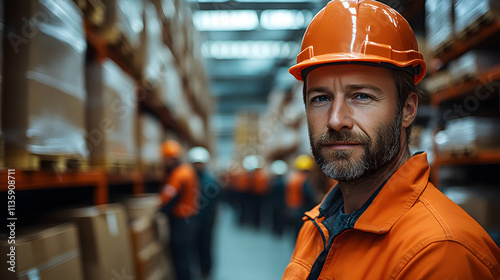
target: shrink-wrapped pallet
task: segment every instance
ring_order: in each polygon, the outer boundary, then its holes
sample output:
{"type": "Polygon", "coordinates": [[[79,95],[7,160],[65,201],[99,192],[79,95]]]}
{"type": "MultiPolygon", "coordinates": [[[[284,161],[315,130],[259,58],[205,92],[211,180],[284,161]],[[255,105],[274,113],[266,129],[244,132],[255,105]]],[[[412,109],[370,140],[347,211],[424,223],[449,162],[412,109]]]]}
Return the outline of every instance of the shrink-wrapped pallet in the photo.
{"type": "Polygon", "coordinates": [[[478,0],[474,1],[466,0],[454,0],[455,20],[455,30],[457,34],[461,37],[465,36],[469,30],[477,29],[483,22],[493,20],[500,17],[500,2],[496,0],[478,0]]]}
{"type": "Polygon", "coordinates": [[[473,116],[451,120],[447,124],[446,129],[437,133],[435,137],[435,140],[438,153],[445,156],[475,156],[483,152],[496,151],[500,151],[500,119],[494,118],[472,117],[473,116]]]}
{"type": "Polygon", "coordinates": [[[162,160],[160,152],[160,148],[164,137],[164,128],[161,122],[157,118],[152,116],[148,114],[142,114],[140,117],[140,151],[141,159],[140,157],[143,172],[147,174],[154,174],[161,175],[163,170],[161,169],[162,164],[162,160]]]}
{"type": "Polygon", "coordinates": [[[136,85],[133,79],[111,60],[107,60],[103,63],[95,62],[90,62],[87,66],[86,72],[87,74],[87,90],[88,94],[87,115],[88,144],[90,155],[90,164],[96,166],[124,166],[133,167],[137,162],[138,157],[137,153],[136,136],[137,126],[136,128],[137,108],[136,85]]]}
{"type": "Polygon", "coordinates": [[[425,3],[425,11],[426,9],[425,22],[427,34],[426,41],[429,49],[434,52],[441,50],[452,43],[454,38],[453,13],[453,4],[452,0],[427,0],[425,3]]]}
{"type": "Polygon", "coordinates": [[[145,6],[144,11],[144,29],[141,35],[143,44],[141,45],[139,54],[136,59],[140,60],[136,63],[142,68],[142,77],[144,81],[154,86],[158,83],[160,72],[161,74],[162,59],[162,49],[165,47],[162,41],[162,27],[156,10],[153,4],[148,2],[145,6]]]}
{"type": "Polygon", "coordinates": [[[144,0],[100,0],[103,2],[105,10],[105,15],[103,23],[99,25],[97,29],[100,35],[109,43],[114,44],[120,42],[120,41],[129,47],[128,51],[132,52],[138,50],[141,44],[141,40],[140,35],[144,28],[143,19],[144,0]]]}
{"type": "Polygon", "coordinates": [[[86,158],[84,114],[86,97],[84,79],[86,45],[81,12],[71,0],[54,1],[46,0],[21,0],[19,1],[6,1],[6,34],[4,67],[10,71],[4,71],[3,116],[2,120],[6,144],[6,164],[12,167],[35,169],[39,167],[38,157],[33,155],[46,156],[69,156],[81,159],[86,158]]]}
{"type": "Polygon", "coordinates": [[[489,68],[494,66],[500,63],[500,54],[495,50],[484,50],[478,49],[476,50],[472,50],[464,54],[455,60],[451,61],[449,64],[449,72],[454,82],[459,82],[471,77],[476,77],[489,68]]]}

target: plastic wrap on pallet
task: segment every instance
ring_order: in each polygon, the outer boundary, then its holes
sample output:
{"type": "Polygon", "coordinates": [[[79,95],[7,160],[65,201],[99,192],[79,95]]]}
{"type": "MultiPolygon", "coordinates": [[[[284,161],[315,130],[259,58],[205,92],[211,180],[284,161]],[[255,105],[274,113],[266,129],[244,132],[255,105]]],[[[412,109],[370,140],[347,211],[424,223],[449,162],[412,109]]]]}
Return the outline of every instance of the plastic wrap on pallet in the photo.
{"type": "Polygon", "coordinates": [[[144,78],[146,81],[155,82],[159,79],[159,75],[161,71],[162,62],[161,59],[161,50],[164,46],[162,40],[162,32],[161,23],[158,17],[155,7],[150,3],[145,5],[144,17],[145,25],[144,32],[145,38],[144,43],[142,47],[143,57],[143,64],[144,78]]]}
{"type": "Polygon", "coordinates": [[[182,78],[180,71],[172,61],[164,65],[164,71],[160,74],[162,75],[160,87],[160,93],[161,99],[165,102],[165,106],[170,110],[172,114],[175,119],[185,119],[189,117],[190,105],[187,98],[183,83],[182,78]]]}
{"type": "Polygon", "coordinates": [[[437,133],[434,140],[436,143],[437,151],[442,154],[455,156],[466,155],[475,155],[483,151],[492,150],[500,150],[500,119],[493,118],[471,117],[467,117],[448,121],[446,129],[437,133]]]}
{"type": "Polygon", "coordinates": [[[452,0],[426,0],[425,3],[426,14],[425,18],[425,22],[427,34],[426,40],[428,45],[431,50],[435,51],[441,46],[454,38],[453,15],[453,4],[452,0]]]}
{"type": "Polygon", "coordinates": [[[87,157],[87,151],[85,143],[84,115],[85,101],[84,66],[86,46],[81,12],[71,0],[53,1],[49,0],[10,1],[9,6],[11,20],[6,22],[9,30],[6,47],[5,68],[10,70],[4,76],[5,89],[8,94],[4,94],[4,102],[10,106],[3,106],[10,119],[4,121],[6,132],[6,144],[11,148],[27,151],[34,154],[51,155],[64,155],[69,154],[87,157]]]}
{"type": "Polygon", "coordinates": [[[90,158],[93,164],[118,163],[129,163],[134,162],[137,158],[135,138],[136,132],[136,128],[135,123],[137,110],[136,87],[134,80],[128,75],[117,65],[112,60],[106,60],[103,64],[93,62],[87,66],[87,88],[88,94],[87,117],[88,139],[89,144],[90,158]]]}
{"type": "Polygon", "coordinates": [[[162,160],[160,155],[158,151],[164,138],[163,131],[163,127],[161,123],[157,118],[153,117],[148,114],[142,114],[140,118],[141,135],[141,159],[143,163],[148,164],[160,164],[162,160]]]}
{"type": "Polygon", "coordinates": [[[451,61],[449,64],[449,71],[454,81],[457,82],[461,81],[469,77],[477,76],[483,71],[500,63],[500,53],[495,50],[481,50],[472,50],[466,53],[455,60],[451,61]]]}
{"type": "Polygon", "coordinates": [[[105,6],[106,14],[104,22],[99,28],[105,39],[112,43],[116,43],[120,36],[124,36],[132,48],[132,49],[137,50],[142,42],[140,36],[144,27],[143,18],[144,0],[102,0],[105,6]]]}
{"type": "Polygon", "coordinates": [[[474,1],[466,0],[455,0],[454,8],[455,10],[455,29],[457,34],[461,34],[467,31],[467,29],[476,26],[481,23],[482,20],[488,17],[500,15],[500,2],[497,0],[478,0],[474,1]]]}

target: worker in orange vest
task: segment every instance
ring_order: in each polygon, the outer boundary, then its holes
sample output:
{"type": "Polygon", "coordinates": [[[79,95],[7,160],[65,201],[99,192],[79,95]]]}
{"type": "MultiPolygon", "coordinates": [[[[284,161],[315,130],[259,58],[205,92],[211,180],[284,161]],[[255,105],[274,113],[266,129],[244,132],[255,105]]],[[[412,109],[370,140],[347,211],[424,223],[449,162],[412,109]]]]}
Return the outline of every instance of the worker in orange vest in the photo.
{"type": "Polygon", "coordinates": [[[165,184],[162,189],[160,195],[162,207],[161,211],[165,213],[169,218],[170,226],[170,241],[172,257],[175,270],[178,280],[188,280],[193,279],[192,271],[197,271],[197,268],[193,268],[193,262],[196,258],[195,243],[195,235],[197,231],[198,222],[195,218],[199,211],[199,195],[200,185],[198,177],[194,168],[189,164],[181,164],[182,148],[178,141],[168,140],[162,144],[161,151],[165,165],[166,175],[165,184]]]}
{"type": "Polygon", "coordinates": [[[429,180],[430,169],[425,152],[410,154],[409,145],[412,125],[417,115],[419,92],[416,86],[424,78],[426,67],[423,55],[419,52],[416,37],[408,22],[394,9],[378,1],[370,0],[332,0],[313,18],[304,35],[296,64],[288,70],[297,79],[302,81],[308,130],[314,159],[326,175],[338,181],[338,185],[331,189],[320,204],[303,215],[304,223],[296,242],[294,253],[284,273],[283,279],[473,279],[500,279],[500,250],[485,230],[461,208],[442,193],[429,180]]]}
{"type": "Polygon", "coordinates": [[[294,166],[295,170],[290,175],[286,183],[285,190],[285,199],[287,210],[287,223],[292,229],[296,235],[297,235],[302,225],[302,217],[304,212],[313,206],[314,200],[311,187],[311,181],[309,180],[310,173],[315,164],[311,156],[306,154],[299,154],[294,161],[294,166]]]}

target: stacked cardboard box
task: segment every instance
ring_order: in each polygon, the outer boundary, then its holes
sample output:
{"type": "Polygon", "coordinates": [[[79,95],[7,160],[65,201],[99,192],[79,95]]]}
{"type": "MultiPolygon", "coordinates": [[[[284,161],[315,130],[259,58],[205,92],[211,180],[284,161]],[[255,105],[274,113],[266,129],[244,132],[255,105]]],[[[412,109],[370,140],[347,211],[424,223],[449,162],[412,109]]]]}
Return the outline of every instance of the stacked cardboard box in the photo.
{"type": "Polygon", "coordinates": [[[425,3],[426,14],[425,19],[427,35],[426,40],[431,51],[438,51],[452,44],[455,37],[453,15],[453,0],[427,0],[425,3]]]}
{"type": "MultiPolygon", "coordinates": [[[[136,275],[132,252],[132,245],[128,223],[126,210],[121,204],[110,204],[104,205],[70,209],[66,209],[58,212],[49,218],[51,220],[72,222],[77,225],[79,234],[79,239],[82,255],[84,275],[86,280],[94,280],[127,279],[136,275]]],[[[74,279],[70,277],[65,279],[74,279]]]]}
{"type": "Polygon", "coordinates": [[[15,239],[8,239],[11,241],[15,240],[15,244],[5,240],[0,243],[0,247],[2,267],[0,271],[0,278],[4,280],[24,279],[77,280],[83,280],[83,274],[77,228],[74,224],[68,223],[56,225],[40,227],[22,231],[18,231],[15,239]]]}
{"type": "Polygon", "coordinates": [[[462,37],[471,29],[478,29],[481,24],[500,17],[500,5],[499,1],[495,0],[478,0],[474,1],[460,0],[455,0],[454,6],[455,14],[455,30],[458,35],[462,37]]]}
{"type": "Polygon", "coordinates": [[[168,243],[163,242],[159,239],[162,232],[169,230],[166,224],[156,223],[156,218],[160,205],[159,195],[155,194],[146,194],[136,197],[125,199],[124,204],[129,215],[133,249],[133,254],[137,271],[137,280],[154,280],[167,279],[173,273],[173,269],[168,249],[168,243]],[[160,225],[165,228],[159,228],[160,225]]]}
{"type": "Polygon", "coordinates": [[[10,70],[4,72],[4,89],[2,105],[2,113],[9,118],[2,118],[6,144],[6,166],[38,169],[37,163],[33,163],[31,155],[58,156],[71,156],[81,160],[87,157],[84,120],[85,112],[85,100],[84,65],[86,46],[81,12],[71,0],[56,1],[40,0],[21,0],[19,1],[5,1],[6,15],[6,27],[9,31],[6,38],[4,67],[10,70]]]}
{"type": "Polygon", "coordinates": [[[104,63],[92,62],[87,65],[87,90],[88,94],[87,115],[88,145],[90,153],[90,163],[95,166],[104,166],[111,167],[117,165],[121,165],[134,166],[138,160],[136,140],[137,99],[136,96],[136,85],[133,79],[124,72],[120,67],[110,60],[106,60],[104,63]]]}
{"type": "Polygon", "coordinates": [[[146,174],[161,176],[163,174],[162,161],[160,150],[161,144],[164,138],[163,127],[160,121],[156,118],[148,114],[141,114],[139,122],[140,132],[140,137],[139,142],[140,148],[140,154],[141,170],[146,174]]]}
{"type": "Polygon", "coordinates": [[[122,43],[122,47],[128,47],[128,52],[132,54],[139,49],[142,42],[141,41],[140,35],[143,30],[143,18],[144,0],[100,0],[104,3],[105,15],[103,22],[98,27],[98,31],[101,37],[111,44],[122,43]]]}

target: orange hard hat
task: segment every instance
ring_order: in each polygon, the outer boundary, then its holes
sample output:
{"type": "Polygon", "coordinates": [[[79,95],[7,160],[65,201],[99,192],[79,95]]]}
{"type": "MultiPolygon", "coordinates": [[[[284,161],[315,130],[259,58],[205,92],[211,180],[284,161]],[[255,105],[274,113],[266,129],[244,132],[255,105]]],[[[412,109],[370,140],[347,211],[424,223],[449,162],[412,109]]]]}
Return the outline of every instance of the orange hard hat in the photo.
{"type": "Polygon", "coordinates": [[[161,147],[162,157],[179,158],[182,154],[182,148],[178,141],[172,140],[168,140],[164,142],[163,142],[161,147]]]}
{"type": "Polygon", "coordinates": [[[387,67],[401,69],[413,74],[415,84],[419,83],[425,75],[426,67],[422,54],[418,52],[418,46],[414,33],[409,24],[397,11],[382,3],[372,0],[332,0],[313,18],[306,31],[302,40],[301,51],[297,58],[297,64],[291,67],[289,71],[295,78],[302,81],[308,71],[324,64],[347,63],[387,67]]]}

